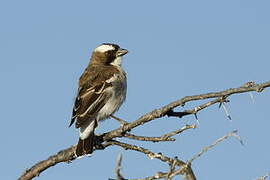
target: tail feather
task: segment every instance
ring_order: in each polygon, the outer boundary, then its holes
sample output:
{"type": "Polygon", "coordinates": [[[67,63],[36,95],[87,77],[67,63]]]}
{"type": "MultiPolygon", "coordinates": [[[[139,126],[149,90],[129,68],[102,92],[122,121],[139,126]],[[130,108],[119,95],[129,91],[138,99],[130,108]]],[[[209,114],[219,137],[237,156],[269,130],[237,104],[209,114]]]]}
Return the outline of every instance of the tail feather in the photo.
{"type": "Polygon", "coordinates": [[[84,140],[80,139],[79,139],[76,149],[76,155],[77,157],[89,154],[92,154],[93,150],[94,142],[94,133],[90,133],[89,137],[88,137],[85,139],[84,140]]]}

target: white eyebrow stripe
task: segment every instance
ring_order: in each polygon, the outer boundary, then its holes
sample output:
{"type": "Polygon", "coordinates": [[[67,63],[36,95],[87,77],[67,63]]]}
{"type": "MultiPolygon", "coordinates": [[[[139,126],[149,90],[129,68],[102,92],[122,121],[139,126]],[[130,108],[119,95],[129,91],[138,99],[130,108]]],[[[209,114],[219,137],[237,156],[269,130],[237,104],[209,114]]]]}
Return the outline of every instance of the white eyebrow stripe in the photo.
{"type": "Polygon", "coordinates": [[[104,44],[99,46],[94,50],[100,52],[104,52],[116,49],[111,45],[104,44]]]}

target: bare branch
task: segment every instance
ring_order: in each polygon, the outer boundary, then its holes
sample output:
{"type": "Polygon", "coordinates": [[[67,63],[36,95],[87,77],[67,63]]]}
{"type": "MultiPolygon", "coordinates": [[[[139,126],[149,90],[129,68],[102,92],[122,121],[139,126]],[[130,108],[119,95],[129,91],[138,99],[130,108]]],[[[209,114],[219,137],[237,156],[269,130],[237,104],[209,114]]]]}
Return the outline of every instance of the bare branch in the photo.
{"type": "Polygon", "coordinates": [[[234,131],[233,131],[222,137],[218,139],[212,144],[208,146],[203,148],[200,152],[192,157],[188,162],[188,164],[191,164],[193,160],[197,159],[199,157],[203,154],[207,152],[207,151],[215,146],[226,139],[230,137],[234,137],[238,139],[243,146],[243,143],[239,135],[237,135],[237,130],[236,130],[234,131]]]}
{"type": "Polygon", "coordinates": [[[152,137],[142,136],[138,136],[133,134],[127,133],[125,133],[124,137],[131,139],[142,141],[150,141],[155,142],[170,141],[175,141],[175,139],[174,138],[166,137],[152,137]]]}
{"type": "Polygon", "coordinates": [[[166,178],[164,179],[172,178],[178,175],[180,175],[186,180],[196,180],[194,175],[182,175],[183,173],[186,169],[185,168],[181,168],[174,171],[170,172],[157,172],[155,175],[144,178],[134,179],[128,179],[131,180],[149,180],[162,179],[166,178]]]}
{"type": "Polygon", "coordinates": [[[145,141],[151,141],[155,142],[166,141],[175,141],[175,139],[171,137],[177,134],[179,134],[186,130],[191,129],[195,129],[196,127],[196,125],[194,124],[192,125],[186,125],[180,129],[173,131],[169,133],[163,135],[159,137],[153,137],[139,136],[128,133],[125,133],[124,137],[125,137],[136,140],[145,141]]]}
{"type": "MultiPolygon", "coordinates": [[[[175,167],[177,164],[177,159],[178,161],[177,157],[174,162],[170,166],[170,171],[165,173],[163,172],[157,172],[155,175],[143,178],[135,179],[128,179],[130,180],[147,180],[162,179],[164,178],[169,180],[169,179],[173,178],[173,177],[183,173],[184,172],[182,168],[175,170],[176,169],[175,167]]],[[[118,157],[116,170],[117,178],[118,179],[113,179],[109,178],[109,180],[128,180],[126,179],[124,179],[120,172],[121,166],[122,157],[120,153],[120,156],[118,157]]],[[[193,180],[192,178],[191,180],[193,180]]]]}
{"type": "Polygon", "coordinates": [[[162,179],[167,177],[168,173],[161,172],[157,172],[155,175],[144,178],[134,179],[129,179],[132,180],[149,180],[162,179]]]}
{"type": "Polygon", "coordinates": [[[173,177],[180,174],[181,173],[180,170],[176,170],[176,171],[171,172],[171,174],[166,172],[167,173],[161,172],[157,172],[155,175],[144,178],[134,179],[128,179],[131,180],[149,180],[162,179],[167,178],[167,180],[169,176],[172,177],[173,177]]]}
{"type": "MultiPolygon", "coordinates": [[[[100,143],[112,140],[113,138],[120,137],[124,137],[125,133],[137,127],[149,122],[155,119],[165,116],[168,112],[176,107],[181,106],[188,102],[212,98],[216,98],[227,97],[233,94],[237,94],[242,93],[254,91],[260,92],[264,90],[265,88],[270,87],[270,81],[260,84],[245,85],[238,88],[233,88],[225,90],[220,92],[216,92],[210,93],[184,97],[158,109],[156,109],[142,116],[138,119],[132,122],[125,124],[118,128],[109,132],[105,133],[100,136],[100,143]]],[[[74,150],[76,149],[76,145],[69,148],[65,149],[54,155],[45,160],[39,162],[34,165],[29,169],[24,172],[18,180],[29,180],[37,176],[42,172],[50,167],[55,165],[61,162],[69,162],[74,160],[74,150]]],[[[100,146],[94,150],[104,148],[106,147],[100,146]]]]}
{"type": "Polygon", "coordinates": [[[122,176],[121,171],[122,156],[122,154],[119,154],[118,159],[117,157],[117,162],[115,171],[117,180],[124,180],[126,179],[122,176]]]}
{"type": "Polygon", "coordinates": [[[64,162],[69,162],[75,159],[75,153],[76,146],[71,146],[71,147],[61,151],[45,160],[39,162],[33,166],[31,168],[26,170],[18,180],[28,180],[33,178],[37,176],[39,176],[40,173],[48,168],[57,164],[57,163],[64,162]]]}
{"type": "Polygon", "coordinates": [[[127,150],[132,150],[143,153],[149,157],[151,159],[158,159],[162,161],[171,165],[173,164],[178,166],[181,167],[181,171],[179,173],[184,176],[186,180],[196,180],[196,178],[192,170],[190,165],[178,159],[173,159],[164,155],[161,153],[154,153],[149,150],[142,147],[121,142],[113,140],[108,142],[107,142],[105,146],[114,145],[116,145],[121,147],[127,150]]]}
{"type": "Polygon", "coordinates": [[[217,98],[213,100],[203,104],[195,107],[195,108],[188,110],[187,110],[180,112],[174,112],[172,109],[167,112],[167,116],[173,116],[181,118],[184,116],[192,114],[194,114],[197,120],[197,113],[202,110],[214,104],[223,102],[224,97],[219,97],[221,98],[217,98]]]}

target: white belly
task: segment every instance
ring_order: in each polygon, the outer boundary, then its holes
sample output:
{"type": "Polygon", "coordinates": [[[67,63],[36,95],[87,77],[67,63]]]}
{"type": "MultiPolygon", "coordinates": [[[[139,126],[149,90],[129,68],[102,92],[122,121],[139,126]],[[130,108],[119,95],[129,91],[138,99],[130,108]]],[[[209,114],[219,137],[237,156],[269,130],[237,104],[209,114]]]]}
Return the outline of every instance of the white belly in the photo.
{"type": "Polygon", "coordinates": [[[119,81],[114,82],[112,87],[108,88],[107,90],[110,95],[111,95],[107,102],[99,112],[97,118],[98,121],[103,120],[107,118],[111,115],[117,111],[124,101],[126,97],[126,90],[127,86],[126,82],[126,78],[124,77],[121,82],[119,81]]]}

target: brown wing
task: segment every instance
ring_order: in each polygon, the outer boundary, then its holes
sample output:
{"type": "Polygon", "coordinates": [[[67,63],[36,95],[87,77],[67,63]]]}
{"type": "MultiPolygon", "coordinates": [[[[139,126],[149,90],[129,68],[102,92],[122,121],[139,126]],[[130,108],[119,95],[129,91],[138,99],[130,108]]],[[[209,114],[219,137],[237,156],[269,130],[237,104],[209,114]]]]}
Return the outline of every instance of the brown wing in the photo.
{"type": "Polygon", "coordinates": [[[77,128],[81,127],[83,123],[87,120],[91,118],[95,118],[96,115],[99,111],[106,103],[110,95],[105,92],[106,88],[110,87],[111,83],[105,81],[111,78],[117,70],[118,69],[114,68],[90,66],[90,67],[86,69],[82,76],[80,77],[78,93],[74,106],[71,121],[69,126],[71,126],[75,121],[76,119],[76,128],[77,128]]]}

